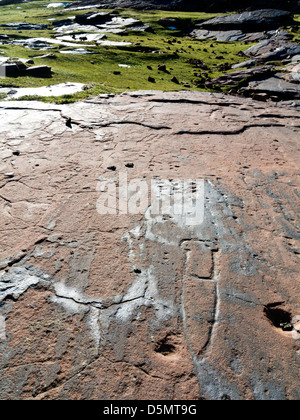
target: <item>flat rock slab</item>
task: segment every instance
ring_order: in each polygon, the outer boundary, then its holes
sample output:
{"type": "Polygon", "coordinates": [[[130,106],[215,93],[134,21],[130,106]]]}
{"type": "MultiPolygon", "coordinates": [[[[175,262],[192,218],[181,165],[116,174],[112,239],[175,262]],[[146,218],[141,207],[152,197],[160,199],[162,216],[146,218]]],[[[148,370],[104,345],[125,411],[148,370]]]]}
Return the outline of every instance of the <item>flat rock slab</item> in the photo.
{"type": "Polygon", "coordinates": [[[242,81],[250,80],[254,78],[267,78],[271,75],[275,73],[275,67],[271,66],[257,66],[259,67],[254,67],[250,69],[245,69],[226,74],[212,80],[212,82],[217,84],[226,86],[227,85],[234,85],[242,81]]]}
{"type": "Polygon", "coordinates": [[[199,24],[199,28],[214,30],[242,30],[242,32],[263,30],[276,29],[284,25],[291,24],[293,21],[293,16],[287,11],[271,9],[263,9],[260,10],[245,12],[238,14],[232,14],[224,16],[219,16],[199,24]]]}
{"type": "Polygon", "coordinates": [[[30,31],[35,30],[46,30],[48,29],[48,25],[40,24],[19,23],[11,23],[7,24],[4,24],[0,26],[11,30],[19,31],[30,30],[30,31]]]}
{"type": "Polygon", "coordinates": [[[300,99],[300,90],[299,77],[297,76],[294,77],[290,75],[285,76],[283,75],[279,75],[276,77],[272,77],[265,80],[260,81],[256,81],[250,82],[248,87],[243,91],[248,92],[261,92],[269,94],[278,96],[278,98],[287,98],[292,99],[290,98],[300,99]]]}
{"type": "Polygon", "coordinates": [[[35,64],[32,60],[21,59],[17,58],[5,57],[0,57],[0,77],[18,77],[23,76],[43,78],[50,78],[52,74],[51,67],[47,66],[35,66],[29,67],[25,64],[35,64]]]}
{"type": "Polygon", "coordinates": [[[246,56],[253,57],[257,57],[262,60],[266,61],[277,60],[281,60],[286,58],[295,56],[299,55],[300,51],[300,45],[298,44],[289,42],[289,43],[280,40],[276,39],[267,40],[263,41],[258,44],[251,47],[244,52],[246,56]]]}
{"type": "Polygon", "coordinates": [[[7,94],[6,100],[17,99],[27,96],[34,96],[47,97],[69,95],[82,91],[85,85],[81,83],[72,83],[69,82],[57,85],[46,86],[38,88],[0,88],[0,94],[3,93],[7,94]]]}
{"type": "Polygon", "coordinates": [[[278,32],[273,30],[272,31],[252,32],[244,32],[241,30],[225,30],[221,31],[202,29],[195,29],[189,34],[198,39],[216,40],[220,42],[261,42],[265,40],[268,40],[276,35],[277,40],[279,38],[285,40],[289,40],[290,36],[287,32],[283,31],[278,32]]]}
{"type": "MultiPolygon", "coordinates": [[[[58,39],[50,38],[31,38],[27,39],[22,39],[15,41],[9,41],[5,43],[7,44],[20,45],[27,47],[31,49],[43,49],[52,48],[51,45],[52,44],[64,46],[77,48],[78,47],[82,47],[82,44],[73,42],[62,41],[58,39]]],[[[93,47],[95,45],[86,44],[85,46],[93,47]]]]}
{"type": "Polygon", "coordinates": [[[67,23],[63,25],[56,26],[54,29],[55,33],[67,35],[65,34],[72,34],[89,32],[95,34],[104,34],[108,32],[120,35],[123,35],[127,32],[122,29],[117,28],[109,28],[109,31],[103,29],[93,25],[83,25],[76,23],[72,22],[74,23],[67,23]]]}
{"type": "Polygon", "coordinates": [[[298,329],[300,311],[299,270],[299,112],[292,108],[265,104],[247,99],[215,94],[187,92],[170,93],[154,92],[136,92],[119,96],[107,95],[71,105],[57,105],[34,102],[0,102],[0,244],[0,399],[168,399],[235,399],[299,399],[299,375],[300,344],[298,329]],[[185,181],[193,181],[191,191],[198,196],[197,182],[204,186],[204,221],[191,225],[186,214],[157,215],[153,203],[144,203],[139,212],[114,211],[114,190],[130,182],[129,205],[134,204],[134,185],[150,185],[154,181],[181,189],[186,198],[185,181]],[[108,206],[108,215],[101,212],[106,199],[108,206]]]}

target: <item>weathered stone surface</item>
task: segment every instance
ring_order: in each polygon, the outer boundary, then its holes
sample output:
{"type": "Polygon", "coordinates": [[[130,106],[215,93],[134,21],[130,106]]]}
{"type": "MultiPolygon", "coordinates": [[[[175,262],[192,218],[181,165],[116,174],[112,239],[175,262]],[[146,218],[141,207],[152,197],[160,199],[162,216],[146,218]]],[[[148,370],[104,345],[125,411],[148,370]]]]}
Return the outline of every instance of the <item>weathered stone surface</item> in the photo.
{"type": "MultiPolygon", "coordinates": [[[[231,68],[235,70],[234,72],[225,74],[212,80],[211,84],[218,88],[218,86],[233,86],[231,93],[239,94],[241,93],[259,100],[267,101],[272,100],[276,101],[281,100],[299,100],[299,84],[300,80],[298,71],[293,71],[293,67],[282,67],[281,72],[276,70],[273,63],[279,61],[283,63],[297,63],[300,50],[299,44],[284,40],[284,34],[280,31],[275,31],[271,39],[267,39],[251,47],[241,54],[250,58],[246,61],[232,65],[231,68]],[[272,62],[273,66],[265,65],[272,62]]],[[[211,33],[207,30],[207,34],[211,33]]]]}
{"type": "Polygon", "coordinates": [[[195,29],[189,34],[198,39],[207,39],[216,40],[222,42],[260,42],[272,38],[276,36],[277,39],[286,40],[290,39],[290,35],[284,31],[276,31],[250,32],[244,32],[241,30],[232,30],[220,31],[201,29],[195,29]]]}
{"type": "Polygon", "coordinates": [[[300,51],[300,45],[295,43],[287,43],[283,41],[279,40],[275,38],[276,39],[267,40],[260,43],[251,47],[244,52],[246,56],[258,58],[261,61],[281,60],[298,55],[299,55],[300,51]]]}
{"type": "Polygon", "coordinates": [[[280,99],[300,99],[300,90],[299,77],[292,77],[293,80],[286,80],[286,77],[281,75],[277,75],[277,77],[272,77],[265,80],[257,81],[253,81],[249,83],[248,87],[244,89],[244,93],[249,93],[258,92],[267,93],[270,95],[275,95],[280,99]]]}
{"type": "Polygon", "coordinates": [[[32,60],[21,59],[17,58],[4,57],[0,57],[0,75],[7,77],[17,77],[24,76],[44,78],[49,78],[52,74],[51,67],[47,66],[37,66],[29,67],[25,64],[35,64],[32,60]]]}
{"type": "Polygon", "coordinates": [[[267,105],[247,99],[214,94],[186,92],[177,93],[137,92],[118,96],[107,95],[85,102],[62,106],[32,102],[8,102],[0,104],[1,141],[0,146],[0,314],[2,321],[0,340],[0,399],[258,399],[300,399],[298,370],[300,353],[298,326],[300,312],[299,279],[299,113],[294,109],[277,104],[267,105]],[[141,178],[149,183],[156,177],[161,180],[205,180],[205,215],[203,225],[190,226],[184,216],[163,217],[155,215],[149,207],[140,214],[98,214],[101,193],[100,181],[120,183],[119,173],[127,171],[128,181],[141,178]]]}
{"type": "Polygon", "coordinates": [[[278,29],[279,27],[293,22],[293,16],[287,11],[271,9],[263,9],[254,11],[244,12],[240,14],[232,14],[224,16],[219,16],[196,25],[200,28],[212,30],[219,30],[223,31],[230,30],[242,30],[242,32],[263,30],[278,29]]]}
{"type": "Polygon", "coordinates": [[[224,85],[234,85],[242,81],[250,80],[254,78],[258,79],[267,78],[271,75],[275,73],[276,71],[275,67],[271,66],[258,66],[253,68],[236,71],[237,72],[228,73],[212,80],[212,82],[217,84],[224,85]]]}
{"type": "Polygon", "coordinates": [[[290,39],[291,35],[284,30],[280,29],[285,24],[292,23],[293,17],[290,13],[282,10],[266,9],[268,10],[262,10],[250,11],[239,14],[232,14],[218,17],[196,24],[190,35],[198,39],[210,39],[225,42],[261,42],[265,41],[264,45],[268,45],[270,40],[275,43],[282,45],[290,39]]]}

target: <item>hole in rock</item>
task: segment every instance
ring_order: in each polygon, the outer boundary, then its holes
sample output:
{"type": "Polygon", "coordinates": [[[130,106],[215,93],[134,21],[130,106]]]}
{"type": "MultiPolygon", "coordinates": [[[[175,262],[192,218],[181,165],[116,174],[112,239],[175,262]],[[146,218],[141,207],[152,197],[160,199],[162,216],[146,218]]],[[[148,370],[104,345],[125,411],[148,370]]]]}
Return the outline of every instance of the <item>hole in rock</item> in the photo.
{"type": "Polygon", "coordinates": [[[155,348],[155,352],[158,353],[162,354],[164,356],[168,356],[173,354],[176,352],[176,348],[173,342],[174,337],[169,335],[162,340],[158,342],[155,348]]]}
{"type": "Polygon", "coordinates": [[[282,302],[278,303],[275,303],[266,305],[264,309],[265,314],[269,320],[276,328],[280,328],[284,331],[292,331],[293,327],[291,323],[292,321],[292,317],[290,312],[286,311],[280,307],[282,304],[282,302]]]}
{"type": "Polygon", "coordinates": [[[226,394],[224,394],[221,399],[221,400],[226,401],[230,401],[231,399],[231,397],[226,394]]]}
{"type": "Polygon", "coordinates": [[[116,166],[111,166],[107,167],[107,169],[112,171],[116,171],[117,167],[116,169],[116,166]]]}

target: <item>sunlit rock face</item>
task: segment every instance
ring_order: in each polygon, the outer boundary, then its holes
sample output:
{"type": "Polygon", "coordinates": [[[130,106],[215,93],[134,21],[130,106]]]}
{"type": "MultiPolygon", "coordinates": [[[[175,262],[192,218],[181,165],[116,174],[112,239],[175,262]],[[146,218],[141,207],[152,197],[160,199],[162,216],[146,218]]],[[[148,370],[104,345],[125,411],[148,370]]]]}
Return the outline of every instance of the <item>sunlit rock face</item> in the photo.
{"type": "Polygon", "coordinates": [[[145,399],[177,400],[194,399],[233,400],[299,399],[299,377],[294,373],[298,370],[300,346],[299,335],[300,303],[299,288],[299,114],[292,102],[266,103],[220,94],[189,92],[168,93],[149,91],[102,96],[70,105],[56,105],[37,102],[0,102],[0,399],[145,399]],[[189,211],[170,211],[150,199],[152,181],[158,186],[153,192],[164,191],[159,196],[179,204],[178,191],[182,200],[200,195],[202,199],[196,202],[200,217],[191,223],[189,211]]]}

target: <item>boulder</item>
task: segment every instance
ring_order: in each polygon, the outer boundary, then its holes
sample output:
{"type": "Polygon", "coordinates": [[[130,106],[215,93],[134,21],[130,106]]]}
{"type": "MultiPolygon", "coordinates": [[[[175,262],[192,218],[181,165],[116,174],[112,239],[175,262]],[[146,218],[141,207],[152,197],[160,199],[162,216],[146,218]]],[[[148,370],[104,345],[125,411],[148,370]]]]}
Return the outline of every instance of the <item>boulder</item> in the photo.
{"type": "Polygon", "coordinates": [[[0,71],[2,76],[11,77],[16,77],[25,76],[34,77],[47,78],[51,77],[51,67],[45,66],[38,66],[28,67],[27,64],[34,64],[33,60],[5,57],[0,57],[0,71]]]}
{"type": "Polygon", "coordinates": [[[111,13],[103,12],[96,12],[98,13],[93,12],[89,12],[81,15],[77,15],[75,18],[75,22],[82,25],[101,25],[111,20],[112,17],[111,13]]]}
{"type": "Polygon", "coordinates": [[[1,77],[18,77],[23,75],[27,68],[26,63],[31,60],[20,59],[18,58],[4,57],[0,57],[0,73],[1,77]]]}
{"type": "Polygon", "coordinates": [[[17,77],[21,76],[26,69],[26,66],[24,65],[13,63],[2,63],[4,64],[0,64],[0,76],[3,77],[17,77]]]}
{"type": "Polygon", "coordinates": [[[49,78],[52,76],[52,72],[51,67],[47,66],[35,66],[33,67],[28,67],[25,72],[25,75],[30,77],[45,78],[49,78]]]}
{"type": "Polygon", "coordinates": [[[286,11],[271,9],[264,9],[262,10],[251,11],[238,14],[232,14],[213,18],[199,24],[195,27],[202,29],[223,31],[230,30],[241,30],[245,32],[253,31],[258,32],[259,30],[266,31],[264,30],[278,29],[279,27],[293,23],[293,15],[286,11]]]}

